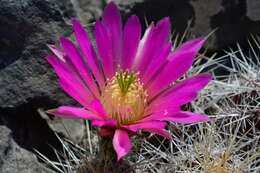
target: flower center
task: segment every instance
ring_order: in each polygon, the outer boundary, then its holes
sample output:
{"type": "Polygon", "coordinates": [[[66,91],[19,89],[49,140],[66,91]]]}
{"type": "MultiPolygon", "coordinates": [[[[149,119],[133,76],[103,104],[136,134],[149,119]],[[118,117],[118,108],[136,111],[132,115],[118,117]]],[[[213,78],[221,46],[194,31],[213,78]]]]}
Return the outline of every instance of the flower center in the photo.
{"type": "Polygon", "coordinates": [[[123,72],[119,70],[111,80],[109,80],[105,88],[102,93],[101,100],[104,107],[107,112],[112,118],[117,120],[118,126],[131,123],[136,121],[142,119],[147,101],[147,93],[144,88],[143,84],[141,83],[137,73],[131,73],[127,71],[123,72]]]}

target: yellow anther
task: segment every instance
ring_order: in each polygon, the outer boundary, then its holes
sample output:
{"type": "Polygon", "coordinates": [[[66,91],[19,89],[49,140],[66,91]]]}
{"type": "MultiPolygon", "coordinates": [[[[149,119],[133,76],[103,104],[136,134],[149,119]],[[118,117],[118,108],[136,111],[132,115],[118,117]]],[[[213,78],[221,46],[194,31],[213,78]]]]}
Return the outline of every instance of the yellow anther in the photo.
{"type": "Polygon", "coordinates": [[[116,72],[115,76],[110,80],[108,82],[105,88],[102,93],[101,99],[102,103],[109,115],[113,118],[117,119],[118,125],[128,124],[136,121],[142,118],[144,114],[146,103],[147,97],[147,93],[144,88],[143,84],[141,83],[137,73],[130,73],[127,71],[123,72],[116,72]]]}

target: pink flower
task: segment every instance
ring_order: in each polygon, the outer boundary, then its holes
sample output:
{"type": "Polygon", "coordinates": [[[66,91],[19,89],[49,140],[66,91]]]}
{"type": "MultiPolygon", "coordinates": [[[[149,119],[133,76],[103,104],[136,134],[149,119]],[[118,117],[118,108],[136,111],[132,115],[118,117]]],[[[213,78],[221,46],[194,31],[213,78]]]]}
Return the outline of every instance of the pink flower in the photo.
{"type": "Polygon", "coordinates": [[[190,123],[207,121],[209,117],[199,114],[183,111],[179,108],[197,97],[198,92],[206,86],[211,79],[211,75],[207,74],[200,74],[179,82],[174,82],[178,79],[190,68],[197,53],[205,41],[200,38],[186,42],[173,52],[171,50],[172,45],[169,39],[170,29],[170,25],[169,18],[164,18],[155,25],[150,25],[141,40],[141,26],[138,18],[134,15],[129,18],[123,27],[120,14],[115,4],[112,2],[106,6],[101,20],[96,21],[94,33],[97,49],[94,49],[92,44],[87,34],[81,24],[75,19],[72,20],[73,28],[78,47],[65,37],[60,38],[61,50],[52,45],[50,47],[55,56],[51,55],[47,57],[48,62],[53,66],[59,78],[59,84],[64,91],[82,105],[81,107],[62,106],[56,109],[49,110],[48,113],[66,118],[75,118],[91,120],[93,126],[97,126],[101,128],[100,133],[102,136],[113,135],[113,145],[119,159],[126,155],[131,149],[131,142],[129,137],[129,133],[134,133],[141,130],[157,134],[170,139],[171,135],[164,129],[166,125],[166,121],[181,123],[190,123]]]}

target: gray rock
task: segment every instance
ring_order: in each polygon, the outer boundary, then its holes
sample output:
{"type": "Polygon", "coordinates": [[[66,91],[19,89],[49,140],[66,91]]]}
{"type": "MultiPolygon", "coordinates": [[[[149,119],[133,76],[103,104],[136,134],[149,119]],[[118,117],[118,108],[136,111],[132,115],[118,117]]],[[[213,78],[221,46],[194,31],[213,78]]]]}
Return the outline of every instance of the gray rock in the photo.
{"type": "MultiPolygon", "coordinates": [[[[0,137],[0,172],[10,172],[14,173],[19,172],[39,172],[37,167],[32,165],[37,163],[35,158],[32,154],[35,149],[53,160],[57,159],[51,146],[57,149],[63,149],[53,131],[54,130],[68,136],[61,124],[62,120],[58,119],[52,120],[53,118],[47,117],[47,121],[40,116],[37,110],[41,108],[45,110],[63,104],[75,104],[75,102],[67,96],[63,92],[57,85],[57,79],[53,70],[44,58],[48,54],[50,53],[46,45],[48,43],[56,43],[59,37],[63,35],[67,36],[71,36],[71,27],[69,24],[70,17],[75,15],[72,3],[68,0],[61,1],[57,0],[0,0],[0,72],[0,125],[5,125],[2,128],[8,127],[9,131],[0,129],[1,134],[0,137]],[[14,159],[18,159],[17,165],[14,159]],[[8,136],[4,137],[5,133],[8,136]]],[[[63,121],[64,125],[74,138],[75,140],[80,138],[82,128],[75,128],[80,126],[80,122],[70,121],[63,121]]]]}
{"type": "Polygon", "coordinates": [[[71,0],[72,3],[76,12],[77,16],[83,24],[89,25],[92,24],[90,23],[95,21],[95,19],[99,18],[102,13],[102,9],[104,8],[105,4],[105,0],[97,0],[99,1],[93,0],[71,0]]]}
{"type": "MultiPolygon", "coordinates": [[[[6,157],[10,157],[10,159],[16,155],[19,155],[22,150],[22,153],[27,153],[27,155],[33,156],[32,154],[36,150],[41,153],[47,157],[51,160],[57,161],[57,158],[54,152],[53,148],[59,151],[62,151],[62,146],[53,131],[47,123],[39,114],[36,109],[39,107],[42,107],[51,102],[47,99],[42,97],[41,98],[30,100],[26,103],[19,106],[15,108],[0,108],[0,125],[7,127],[10,132],[3,132],[2,136],[0,136],[1,141],[6,138],[4,135],[8,135],[8,140],[3,140],[4,147],[7,147],[14,143],[20,150],[12,150],[12,152],[6,153],[6,156],[4,155],[5,153],[0,153],[0,157],[6,157]]],[[[10,163],[8,159],[3,159],[2,165],[6,165],[5,169],[9,169],[8,167],[9,163],[10,163]]],[[[34,163],[38,163],[35,156],[30,158],[35,160],[34,163]]],[[[26,155],[25,160],[30,159],[26,155]]],[[[25,165],[21,165],[26,168],[26,163],[25,165]]],[[[9,150],[7,148],[3,150],[9,150]]],[[[10,169],[13,169],[12,166],[10,169]]],[[[55,103],[52,104],[55,105],[55,103]]]]}
{"type": "Polygon", "coordinates": [[[24,0],[20,1],[12,0],[1,0],[0,13],[0,22],[1,26],[0,31],[0,42],[1,46],[0,55],[0,103],[1,107],[15,107],[27,102],[28,99],[43,96],[48,96],[55,100],[67,102],[68,99],[57,86],[54,73],[44,58],[49,51],[46,45],[48,43],[55,43],[58,39],[59,36],[69,34],[71,30],[66,21],[73,13],[57,3],[60,1],[46,0],[24,0]]]}
{"type": "Polygon", "coordinates": [[[251,34],[256,35],[258,35],[260,31],[260,21],[254,21],[247,17],[247,10],[249,10],[247,7],[248,3],[244,0],[234,0],[226,1],[222,0],[221,7],[222,7],[220,11],[214,15],[210,17],[210,25],[212,29],[215,28],[219,29],[215,32],[216,41],[214,42],[214,46],[217,50],[222,49],[228,49],[233,46],[235,46],[238,42],[242,47],[246,48],[247,42],[248,40],[251,36],[251,34]]]}
{"type": "Polygon", "coordinates": [[[43,173],[47,172],[44,168],[40,166],[38,162],[36,161],[36,157],[31,153],[17,145],[15,141],[12,138],[11,132],[7,127],[3,126],[0,125],[0,172],[3,173],[34,173],[36,172],[43,173]]]}
{"type": "Polygon", "coordinates": [[[223,49],[228,49],[233,46],[235,46],[237,42],[245,46],[247,44],[247,40],[250,36],[250,34],[257,35],[260,33],[260,5],[258,0],[181,0],[136,0],[130,1],[118,0],[114,0],[120,7],[125,16],[129,16],[131,14],[136,14],[141,18],[143,26],[145,26],[145,18],[148,22],[157,21],[162,17],[169,16],[171,20],[173,29],[179,33],[183,33],[185,29],[189,26],[191,32],[190,37],[199,37],[207,35],[214,30],[217,29],[212,35],[207,43],[207,47],[215,51],[220,51],[223,49]]]}
{"type": "Polygon", "coordinates": [[[247,15],[250,19],[255,21],[260,20],[260,1],[258,0],[247,0],[247,15]]]}

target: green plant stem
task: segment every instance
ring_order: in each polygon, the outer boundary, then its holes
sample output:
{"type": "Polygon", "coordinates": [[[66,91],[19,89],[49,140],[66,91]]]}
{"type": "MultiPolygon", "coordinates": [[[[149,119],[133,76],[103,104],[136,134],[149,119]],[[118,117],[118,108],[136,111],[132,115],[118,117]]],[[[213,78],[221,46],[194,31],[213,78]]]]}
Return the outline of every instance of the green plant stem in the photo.
{"type": "Polygon", "coordinates": [[[112,138],[110,137],[105,137],[104,139],[104,137],[100,139],[99,144],[100,149],[99,154],[101,163],[105,166],[103,167],[111,167],[111,166],[116,164],[117,162],[117,156],[115,151],[114,150],[112,143],[112,138]]]}

